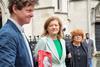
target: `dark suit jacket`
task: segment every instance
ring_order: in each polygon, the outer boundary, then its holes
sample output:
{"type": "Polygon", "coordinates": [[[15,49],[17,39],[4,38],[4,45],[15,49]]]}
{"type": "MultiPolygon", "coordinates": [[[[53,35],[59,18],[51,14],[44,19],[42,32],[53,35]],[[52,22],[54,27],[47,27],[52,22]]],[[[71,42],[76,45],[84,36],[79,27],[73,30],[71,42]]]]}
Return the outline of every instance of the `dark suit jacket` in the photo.
{"type": "Polygon", "coordinates": [[[93,56],[94,48],[93,44],[93,40],[92,39],[88,39],[89,42],[87,43],[85,38],[84,42],[86,46],[88,49],[88,58],[92,58],[93,56]]]}
{"type": "Polygon", "coordinates": [[[7,23],[1,28],[0,33],[0,67],[32,67],[28,52],[27,48],[25,44],[24,38],[22,37],[21,33],[13,22],[9,20],[7,20],[7,23]]]}

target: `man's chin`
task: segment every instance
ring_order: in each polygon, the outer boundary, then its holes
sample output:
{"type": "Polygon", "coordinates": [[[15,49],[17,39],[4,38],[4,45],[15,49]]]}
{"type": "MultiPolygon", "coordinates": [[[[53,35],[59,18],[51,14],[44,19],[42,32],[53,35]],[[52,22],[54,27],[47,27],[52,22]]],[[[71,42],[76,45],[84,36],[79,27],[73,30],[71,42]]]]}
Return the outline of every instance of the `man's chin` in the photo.
{"type": "Polygon", "coordinates": [[[27,22],[24,24],[29,24],[31,22],[27,22]]]}

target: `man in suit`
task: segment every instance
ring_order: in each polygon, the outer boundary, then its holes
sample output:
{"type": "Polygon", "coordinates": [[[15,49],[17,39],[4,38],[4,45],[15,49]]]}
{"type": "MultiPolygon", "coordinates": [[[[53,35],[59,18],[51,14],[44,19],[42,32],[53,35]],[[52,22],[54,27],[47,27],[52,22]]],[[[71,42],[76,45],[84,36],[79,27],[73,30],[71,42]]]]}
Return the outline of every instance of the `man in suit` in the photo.
{"type": "Polygon", "coordinates": [[[84,41],[84,42],[86,45],[88,49],[88,61],[89,67],[93,67],[92,64],[92,59],[94,51],[93,40],[91,38],[90,40],[89,33],[87,33],[85,34],[86,38],[84,41]]]}
{"type": "Polygon", "coordinates": [[[28,24],[33,16],[33,11],[36,1],[34,0],[8,0],[9,4],[8,3],[8,8],[10,13],[10,17],[7,21],[5,25],[1,28],[0,33],[0,67],[35,67],[34,65],[34,61],[31,50],[29,46],[29,44],[26,37],[25,38],[25,34],[24,34],[22,26],[25,24],[28,24]]]}

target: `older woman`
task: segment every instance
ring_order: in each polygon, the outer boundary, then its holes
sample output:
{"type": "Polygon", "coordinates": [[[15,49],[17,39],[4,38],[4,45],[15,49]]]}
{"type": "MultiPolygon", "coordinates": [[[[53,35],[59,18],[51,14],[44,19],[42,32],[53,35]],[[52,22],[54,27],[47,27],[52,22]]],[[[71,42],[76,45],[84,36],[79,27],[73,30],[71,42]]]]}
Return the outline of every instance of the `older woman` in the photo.
{"type": "MultiPolygon", "coordinates": [[[[84,35],[83,31],[79,29],[75,29],[77,30],[73,30],[71,33],[72,39],[70,40],[72,40],[70,44],[68,46],[67,44],[68,48],[66,47],[66,49],[70,52],[67,52],[68,56],[67,55],[67,59],[70,58],[70,67],[88,67],[88,61],[87,56],[88,58],[87,52],[87,48],[82,41],[83,41],[84,35]]],[[[67,63],[66,62],[66,64],[67,64],[67,63]]]]}
{"type": "Polygon", "coordinates": [[[44,25],[44,32],[43,36],[39,41],[36,46],[34,53],[35,53],[35,57],[37,57],[37,54],[38,50],[44,50],[49,51],[52,55],[52,67],[66,67],[65,62],[66,53],[65,46],[65,42],[62,37],[62,26],[61,22],[58,17],[51,17],[47,19],[44,25]]]}

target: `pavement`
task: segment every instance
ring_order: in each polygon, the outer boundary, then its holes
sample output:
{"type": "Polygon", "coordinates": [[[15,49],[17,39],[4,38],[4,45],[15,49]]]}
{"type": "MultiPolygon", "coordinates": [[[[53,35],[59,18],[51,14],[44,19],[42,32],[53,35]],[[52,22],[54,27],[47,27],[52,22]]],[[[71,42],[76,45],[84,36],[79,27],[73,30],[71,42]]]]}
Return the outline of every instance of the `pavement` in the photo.
{"type": "Polygon", "coordinates": [[[93,67],[100,67],[100,56],[98,57],[93,57],[93,67]]]}

